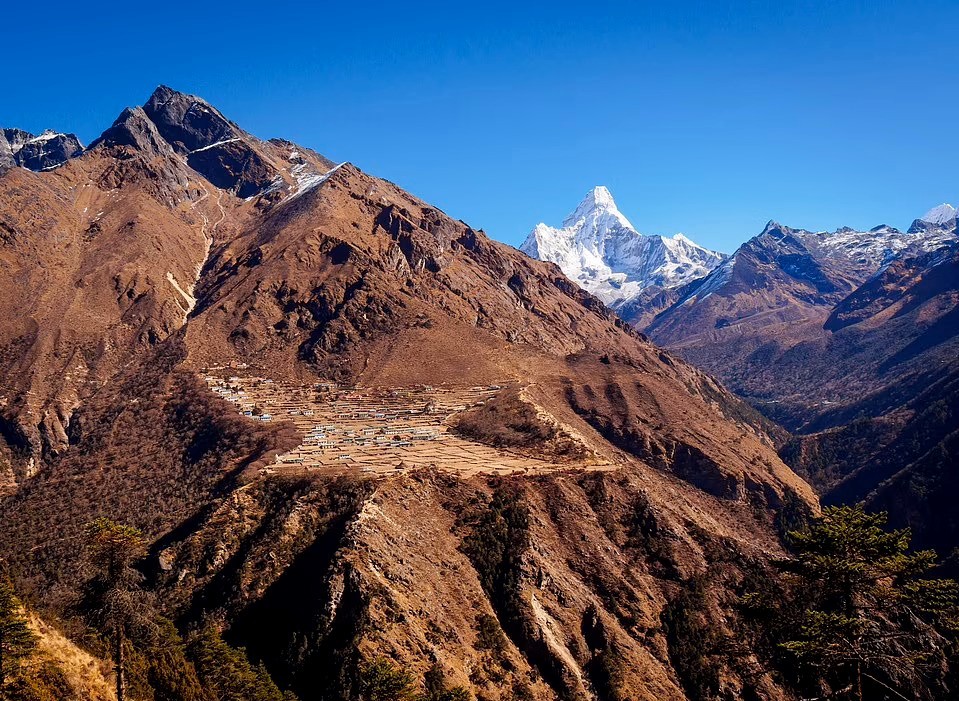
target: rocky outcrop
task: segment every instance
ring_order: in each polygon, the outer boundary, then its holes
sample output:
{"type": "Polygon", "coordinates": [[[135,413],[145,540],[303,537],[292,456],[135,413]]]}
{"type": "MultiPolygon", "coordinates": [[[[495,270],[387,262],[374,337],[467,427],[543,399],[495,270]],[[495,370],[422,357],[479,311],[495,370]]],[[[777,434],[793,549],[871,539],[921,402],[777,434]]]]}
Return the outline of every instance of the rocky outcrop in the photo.
{"type": "Polygon", "coordinates": [[[0,169],[18,166],[35,171],[51,170],[82,153],[84,149],[76,135],[46,131],[37,136],[18,129],[0,129],[0,169]]]}
{"type": "Polygon", "coordinates": [[[243,199],[257,194],[267,188],[277,175],[277,170],[261,152],[255,139],[228,120],[217,110],[202,99],[175,91],[160,85],[143,107],[143,111],[155,125],[157,130],[176,152],[184,156],[191,167],[219,188],[231,191],[243,199]]]}
{"type": "Polygon", "coordinates": [[[91,144],[91,149],[101,146],[129,146],[148,156],[158,156],[172,150],[159,133],[156,126],[150,119],[142,107],[125,108],[113,125],[91,144]]]}

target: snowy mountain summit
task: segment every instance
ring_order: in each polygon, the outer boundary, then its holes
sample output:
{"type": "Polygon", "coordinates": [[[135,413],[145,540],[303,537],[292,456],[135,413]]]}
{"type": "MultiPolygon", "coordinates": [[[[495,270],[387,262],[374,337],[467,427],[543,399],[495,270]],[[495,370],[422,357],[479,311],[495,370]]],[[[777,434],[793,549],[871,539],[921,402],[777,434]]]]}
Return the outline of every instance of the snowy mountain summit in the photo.
{"type": "Polygon", "coordinates": [[[918,219],[913,222],[908,231],[914,233],[947,232],[956,228],[958,210],[950,204],[944,203],[931,209],[918,219]]]}
{"type": "Polygon", "coordinates": [[[536,226],[519,249],[534,258],[556,263],[567,276],[614,308],[633,298],[648,287],[674,288],[704,276],[725,260],[726,255],[703,248],[681,234],[670,237],[640,234],[618,209],[607,187],[599,186],[592,189],[563,223],[560,229],[541,223],[536,226]]]}
{"type": "Polygon", "coordinates": [[[939,225],[945,225],[956,220],[957,216],[957,209],[950,204],[945,203],[929,210],[926,214],[921,217],[921,220],[927,223],[939,225]]]}

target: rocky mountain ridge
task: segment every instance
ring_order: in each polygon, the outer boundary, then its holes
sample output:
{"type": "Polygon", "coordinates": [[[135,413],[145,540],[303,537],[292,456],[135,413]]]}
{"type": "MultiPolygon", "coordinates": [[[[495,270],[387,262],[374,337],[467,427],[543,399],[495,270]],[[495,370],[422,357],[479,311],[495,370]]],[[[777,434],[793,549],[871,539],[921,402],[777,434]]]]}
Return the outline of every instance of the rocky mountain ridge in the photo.
{"type": "Polygon", "coordinates": [[[81,154],[84,149],[76,135],[59,133],[48,130],[39,135],[35,135],[16,128],[2,128],[0,132],[0,170],[12,167],[21,167],[36,171],[50,170],[81,154]]]}
{"type": "MultiPolygon", "coordinates": [[[[957,242],[955,214],[947,205],[919,218],[906,234],[886,225],[864,232],[843,228],[831,233],[795,229],[770,221],[759,235],[748,241],[709,275],[678,290],[648,323],[640,326],[658,342],[670,348],[685,349],[686,357],[724,378],[737,392],[751,397],[754,390],[732,373],[750,365],[749,355],[762,346],[768,354],[773,339],[785,350],[798,341],[819,337],[837,323],[827,320],[839,304],[901,261],[917,260],[947,250],[957,242]],[[710,356],[725,358],[722,369],[709,360],[710,356]]],[[[644,308],[625,318],[639,323],[644,308]]]]}

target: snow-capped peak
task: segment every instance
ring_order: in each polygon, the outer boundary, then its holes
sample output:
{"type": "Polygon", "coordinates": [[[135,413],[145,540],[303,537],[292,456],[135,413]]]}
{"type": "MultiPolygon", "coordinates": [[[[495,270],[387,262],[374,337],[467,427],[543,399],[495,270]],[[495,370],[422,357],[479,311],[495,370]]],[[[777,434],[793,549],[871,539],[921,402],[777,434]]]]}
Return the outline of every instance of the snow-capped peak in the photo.
{"type": "Polygon", "coordinates": [[[616,209],[616,204],[608,188],[604,186],[597,186],[590,190],[578,206],[576,211],[585,211],[595,209],[616,209]]]}
{"type": "Polygon", "coordinates": [[[919,219],[925,222],[936,225],[943,225],[957,219],[957,209],[950,204],[944,203],[931,209],[919,219]]]}
{"type": "Polygon", "coordinates": [[[605,186],[598,186],[590,190],[572,213],[566,217],[562,224],[564,228],[574,227],[578,223],[588,219],[597,220],[603,217],[607,218],[613,223],[632,229],[630,222],[620,213],[610,192],[605,186]]]}
{"type": "Polygon", "coordinates": [[[53,130],[47,129],[41,134],[30,139],[27,143],[43,143],[65,135],[53,130]]]}
{"type": "Polygon", "coordinates": [[[542,223],[536,226],[520,249],[532,257],[557,263],[566,275],[611,306],[616,306],[634,297],[648,286],[675,287],[705,275],[725,259],[725,255],[702,248],[680,233],[672,237],[646,236],[638,232],[618,209],[607,187],[599,186],[589,191],[573,212],[564,220],[562,228],[554,228],[542,223]]]}

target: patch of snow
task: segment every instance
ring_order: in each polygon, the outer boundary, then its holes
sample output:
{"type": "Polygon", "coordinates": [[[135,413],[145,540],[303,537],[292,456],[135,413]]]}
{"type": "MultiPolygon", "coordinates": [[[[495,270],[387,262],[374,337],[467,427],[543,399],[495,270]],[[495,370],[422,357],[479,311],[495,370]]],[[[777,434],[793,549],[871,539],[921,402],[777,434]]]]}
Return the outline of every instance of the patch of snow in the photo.
{"type": "Polygon", "coordinates": [[[242,140],[239,138],[232,138],[230,139],[223,140],[214,143],[194,150],[189,152],[191,154],[200,152],[220,146],[226,144],[242,140]]]}
{"type": "Polygon", "coordinates": [[[277,174],[270,182],[265,189],[260,192],[245,198],[245,201],[250,201],[258,197],[275,192],[283,188],[287,184],[281,176],[277,174]]]}
{"type": "Polygon", "coordinates": [[[25,143],[45,143],[59,137],[65,136],[65,134],[59,133],[52,130],[46,130],[40,135],[30,139],[25,143]]]}
{"type": "Polygon", "coordinates": [[[291,167],[290,172],[297,184],[297,190],[301,190],[307,187],[317,178],[323,175],[310,168],[309,164],[300,161],[291,167]]]}
{"type": "MultiPolygon", "coordinates": [[[[300,166],[295,166],[291,169],[291,173],[295,179],[297,184],[297,190],[286,198],[284,202],[291,201],[314,189],[326,181],[333,173],[346,164],[346,161],[335,166],[324,173],[317,173],[314,171],[307,172],[304,168],[299,170],[300,166]]],[[[301,164],[305,167],[306,164],[301,164]]]]}
{"type": "MultiPolygon", "coordinates": [[[[904,253],[921,253],[931,251],[956,240],[956,232],[934,222],[927,222],[935,225],[927,230],[903,232],[888,226],[877,227],[869,231],[858,231],[848,228],[839,229],[835,232],[797,232],[797,238],[818,257],[844,258],[870,271],[879,270],[904,253]]],[[[947,212],[943,211],[934,215],[938,217],[945,216],[947,212]]],[[[952,219],[946,219],[946,223],[950,223],[952,219]]]]}
{"type": "Polygon", "coordinates": [[[727,259],[710,273],[699,287],[692,293],[688,297],[685,301],[690,303],[699,302],[704,300],[727,284],[732,277],[736,260],[735,255],[727,259]]]}

